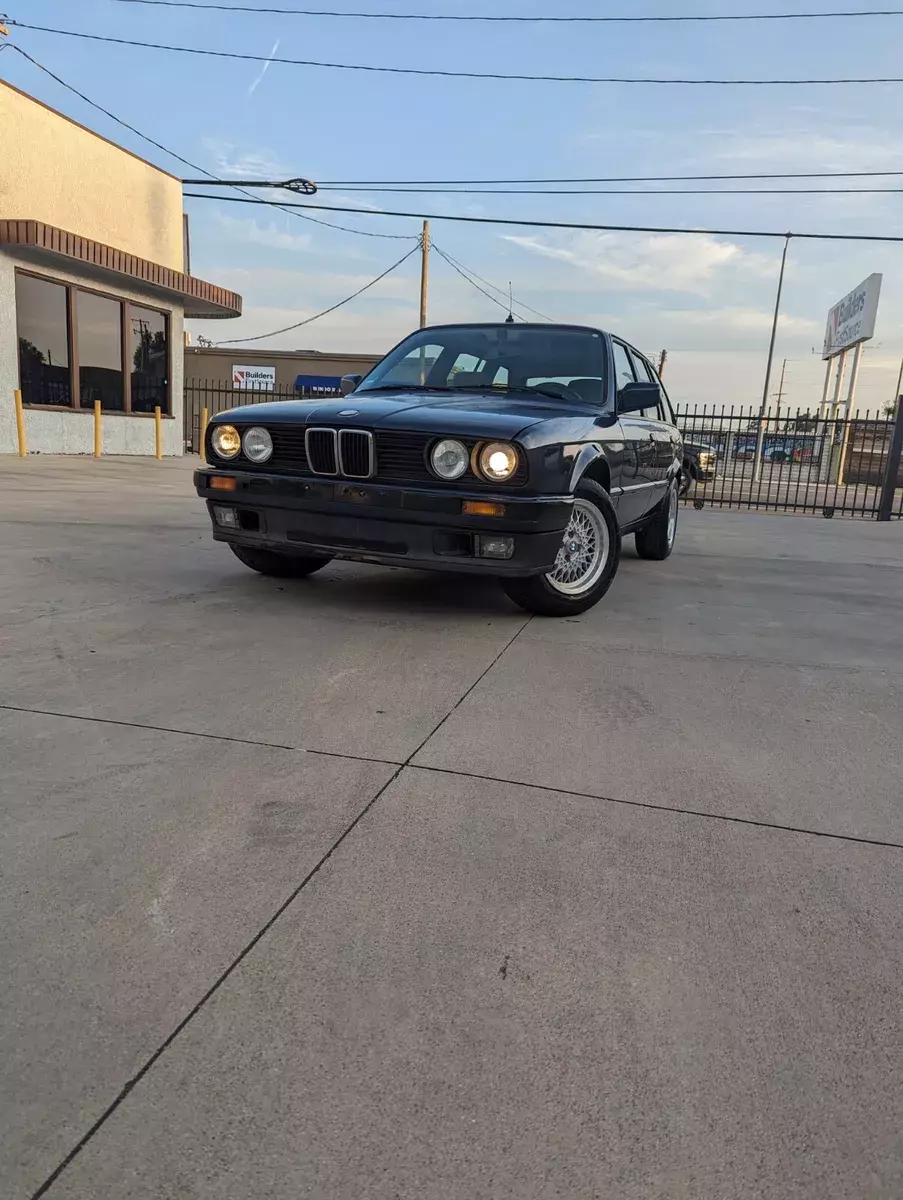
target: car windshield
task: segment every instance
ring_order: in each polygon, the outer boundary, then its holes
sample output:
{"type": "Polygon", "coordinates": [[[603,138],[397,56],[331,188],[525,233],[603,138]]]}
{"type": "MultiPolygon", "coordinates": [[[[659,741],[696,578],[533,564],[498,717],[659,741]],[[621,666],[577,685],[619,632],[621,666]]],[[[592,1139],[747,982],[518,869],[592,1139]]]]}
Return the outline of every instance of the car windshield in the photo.
{"type": "Polygon", "coordinates": [[[582,329],[504,324],[481,326],[455,326],[417,331],[381,361],[358,387],[357,393],[376,390],[421,388],[442,391],[458,389],[511,391],[520,390],[599,405],[604,397],[604,343],[601,333],[582,329]]]}

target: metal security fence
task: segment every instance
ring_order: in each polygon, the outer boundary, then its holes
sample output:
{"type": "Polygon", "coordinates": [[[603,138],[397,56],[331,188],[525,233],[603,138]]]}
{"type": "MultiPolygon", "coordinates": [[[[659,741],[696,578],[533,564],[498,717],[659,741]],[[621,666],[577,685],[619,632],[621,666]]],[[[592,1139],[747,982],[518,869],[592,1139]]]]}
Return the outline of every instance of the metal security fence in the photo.
{"type": "Polygon", "coordinates": [[[311,389],[277,388],[269,391],[235,389],[217,381],[190,379],[184,382],[183,431],[185,450],[189,453],[199,453],[203,413],[206,408],[208,418],[217,413],[241,406],[307,398],[330,398],[340,396],[341,392],[336,389],[311,389]]]}
{"type": "Polygon", "coordinates": [[[896,420],[864,414],[851,418],[823,418],[811,414],[784,416],[769,409],[764,418],[754,409],[703,407],[678,411],[676,420],[685,438],[688,483],[683,500],[702,510],[707,504],[725,508],[766,510],[886,519],[903,517],[903,468],[900,442],[903,435],[903,402],[896,420]]]}

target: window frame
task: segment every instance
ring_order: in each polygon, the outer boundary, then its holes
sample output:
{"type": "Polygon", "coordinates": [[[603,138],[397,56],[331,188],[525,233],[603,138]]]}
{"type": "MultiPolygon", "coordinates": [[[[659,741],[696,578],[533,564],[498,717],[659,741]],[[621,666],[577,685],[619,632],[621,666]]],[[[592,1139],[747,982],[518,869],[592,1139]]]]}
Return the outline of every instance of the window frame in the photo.
{"type": "MultiPolygon", "coordinates": [[[[80,290],[118,303],[120,307],[120,339],[122,351],[123,406],[121,410],[101,410],[108,416],[154,419],[154,412],[133,412],[131,406],[131,311],[133,306],[158,313],[163,318],[167,345],[166,370],[166,410],[161,410],[161,417],[173,419],[172,370],[172,311],[147,301],[135,301],[80,283],[76,283],[29,269],[16,267],[14,274],[26,276],[65,288],[68,324],[67,328],[71,405],[30,404],[23,402],[23,408],[35,411],[48,411],[68,413],[93,413],[93,406],[81,405],[79,372],[77,294],[80,290]]],[[[17,366],[17,384],[21,388],[21,362],[18,352],[18,304],[16,310],[17,366]]]]}

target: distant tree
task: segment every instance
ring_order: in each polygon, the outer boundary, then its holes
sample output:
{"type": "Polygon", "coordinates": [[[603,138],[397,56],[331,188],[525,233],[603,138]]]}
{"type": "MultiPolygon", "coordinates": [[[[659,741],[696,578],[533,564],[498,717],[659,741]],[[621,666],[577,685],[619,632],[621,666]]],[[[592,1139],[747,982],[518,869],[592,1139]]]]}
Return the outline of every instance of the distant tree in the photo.
{"type": "Polygon", "coordinates": [[[20,362],[22,358],[34,360],[32,365],[44,364],[46,360],[43,353],[32,342],[25,338],[20,336],[18,340],[19,344],[20,362]]]}

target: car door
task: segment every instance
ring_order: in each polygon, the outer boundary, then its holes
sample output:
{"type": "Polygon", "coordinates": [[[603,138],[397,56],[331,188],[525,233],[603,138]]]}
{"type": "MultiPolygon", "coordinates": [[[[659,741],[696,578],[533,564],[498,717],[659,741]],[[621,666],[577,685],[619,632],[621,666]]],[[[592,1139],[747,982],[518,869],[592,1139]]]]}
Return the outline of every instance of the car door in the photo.
{"type": "MultiPolygon", "coordinates": [[[[622,491],[618,505],[620,524],[625,525],[641,518],[648,506],[649,494],[655,486],[655,447],[649,422],[641,412],[619,414],[627,458],[626,467],[622,477],[622,491]]],[[[638,380],[633,359],[627,346],[613,337],[612,344],[615,384],[618,392],[626,384],[638,380]]],[[[645,376],[640,374],[639,379],[645,382],[645,376]]]]}
{"type": "Polygon", "coordinates": [[[646,510],[655,507],[665,495],[668,485],[670,469],[674,459],[676,431],[667,418],[662,386],[650,364],[641,354],[631,348],[634,369],[639,380],[655,383],[659,390],[660,396],[657,406],[651,407],[638,415],[646,421],[651,445],[650,480],[655,485],[648,489],[646,510]]]}

